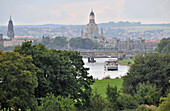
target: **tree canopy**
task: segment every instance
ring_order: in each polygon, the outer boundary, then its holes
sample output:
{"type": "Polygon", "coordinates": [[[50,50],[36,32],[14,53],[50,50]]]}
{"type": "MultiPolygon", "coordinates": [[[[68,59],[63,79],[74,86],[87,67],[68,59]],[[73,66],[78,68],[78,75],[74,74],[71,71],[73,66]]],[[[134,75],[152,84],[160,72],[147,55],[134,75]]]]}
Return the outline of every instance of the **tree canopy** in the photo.
{"type": "Polygon", "coordinates": [[[163,38],[158,45],[157,50],[159,53],[170,53],[170,38],[163,38]]]}
{"type": "Polygon", "coordinates": [[[170,55],[166,54],[163,54],[152,53],[148,54],[144,55],[146,56],[141,55],[137,56],[134,61],[134,64],[131,65],[130,69],[127,74],[124,78],[123,87],[124,92],[127,93],[134,95],[137,91],[137,85],[140,83],[144,83],[146,84],[148,82],[153,85],[156,85],[156,89],[159,90],[161,90],[161,95],[164,95],[167,90],[169,89],[170,83],[169,84],[170,76],[170,55]]]}
{"type": "Polygon", "coordinates": [[[24,110],[28,108],[37,110],[36,109],[36,100],[34,94],[35,89],[37,86],[38,85],[36,73],[36,68],[34,64],[32,64],[32,59],[29,55],[29,57],[24,57],[19,54],[20,53],[12,52],[4,52],[0,51],[0,77],[1,81],[0,86],[0,101],[2,108],[8,108],[13,107],[17,110],[20,109],[24,110]]]}
{"type": "Polygon", "coordinates": [[[14,50],[15,52],[19,52],[21,55],[26,56],[31,56],[33,59],[33,64],[38,68],[37,73],[38,82],[38,86],[36,89],[36,97],[38,98],[47,96],[47,93],[51,93],[52,92],[56,96],[60,95],[66,97],[70,94],[71,98],[75,99],[76,101],[77,106],[81,107],[81,105],[88,105],[89,98],[91,93],[91,89],[90,85],[93,83],[93,79],[91,75],[90,77],[87,72],[89,70],[83,67],[84,63],[82,59],[82,57],[79,52],[75,51],[58,50],[50,49],[45,48],[45,46],[41,44],[34,45],[33,46],[31,42],[26,42],[21,45],[22,46],[17,46],[14,50]]]}
{"type": "Polygon", "coordinates": [[[78,37],[80,38],[74,38],[70,39],[69,44],[71,47],[71,48],[76,49],[97,49],[99,46],[100,45],[96,42],[95,42],[92,40],[88,38],[82,38],[78,37]]]}

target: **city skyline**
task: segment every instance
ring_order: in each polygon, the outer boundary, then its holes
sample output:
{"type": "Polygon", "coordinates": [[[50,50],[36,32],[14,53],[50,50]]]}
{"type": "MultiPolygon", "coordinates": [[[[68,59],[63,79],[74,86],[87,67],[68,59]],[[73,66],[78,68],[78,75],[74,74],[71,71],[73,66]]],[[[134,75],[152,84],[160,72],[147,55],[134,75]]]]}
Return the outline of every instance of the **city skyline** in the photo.
{"type": "Polygon", "coordinates": [[[145,24],[153,24],[166,23],[170,23],[170,13],[168,10],[170,9],[169,4],[170,6],[170,0],[115,0],[62,0],[35,0],[0,0],[0,2],[2,5],[0,8],[0,14],[1,12],[0,19],[0,25],[7,25],[8,22],[11,14],[14,25],[31,25],[52,24],[79,25],[83,25],[87,24],[88,20],[88,16],[91,10],[93,9],[95,14],[96,14],[96,23],[118,22],[120,21],[141,22],[145,24]]]}

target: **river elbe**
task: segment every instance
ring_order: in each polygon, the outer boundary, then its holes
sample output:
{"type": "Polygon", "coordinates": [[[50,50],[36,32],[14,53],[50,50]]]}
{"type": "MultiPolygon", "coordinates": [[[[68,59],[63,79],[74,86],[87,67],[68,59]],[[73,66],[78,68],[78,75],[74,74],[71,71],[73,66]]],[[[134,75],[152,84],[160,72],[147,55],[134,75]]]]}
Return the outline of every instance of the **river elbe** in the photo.
{"type": "Polygon", "coordinates": [[[110,78],[114,78],[119,77],[126,75],[127,71],[128,73],[129,67],[130,66],[122,65],[118,65],[118,70],[116,71],[104,71],[104,62],[109,59],[113,59],[111,58],[95,58],[96,62],[94,63],[88,63],[88,59],[87,58],[83,58],[84,63],[86,64],[83,66],[91,69],[88,71],[89,75],[92,75],[93,77],[93,78],[101,80],[99,79],[102,79],[107,76],[110,76],[110,78]]]}

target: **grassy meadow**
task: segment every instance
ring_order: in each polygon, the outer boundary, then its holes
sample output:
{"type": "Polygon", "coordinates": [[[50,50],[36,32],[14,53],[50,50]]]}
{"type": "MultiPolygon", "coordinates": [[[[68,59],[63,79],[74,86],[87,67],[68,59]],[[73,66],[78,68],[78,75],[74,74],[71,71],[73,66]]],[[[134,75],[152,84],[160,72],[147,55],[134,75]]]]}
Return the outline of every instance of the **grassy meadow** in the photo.
{"type": "Polygon", "coordinates": [[[93,91],[94,90],[97,89],[98,93],[102,95],[101,96],[105,98],[106,96],[106,89],[108,85],[109,83],[109,85],[115,87],[113,86],[117,86],[117,87],[119,91],[121,87],[122,88],[123,79],[121,78],[117,78],[119,79],[107,79],[99,80],[95,80],[95,82],[92,86],[93,91]]]}
{"type": "Polygon", "coordinates": [[[134,63],[134,60],[132,59],[124,59],[117,62],[121,65],[130,65],[134,63]]]}

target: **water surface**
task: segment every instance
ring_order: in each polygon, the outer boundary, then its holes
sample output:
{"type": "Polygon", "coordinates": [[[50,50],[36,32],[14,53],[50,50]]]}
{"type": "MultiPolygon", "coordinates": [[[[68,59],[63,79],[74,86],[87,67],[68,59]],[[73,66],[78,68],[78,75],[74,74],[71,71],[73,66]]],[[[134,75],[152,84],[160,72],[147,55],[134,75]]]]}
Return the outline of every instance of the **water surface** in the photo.
{"type": "Polygon", "coordinates": [[[96,62],[94,63],[88,63],[88,59],[87,58],[83,58],[83,60],[85,64],[84,66],[88,68],[90,68],[90,70],[88,71],[91,76],[92,74],[93,78],[98,79],[96,78],[101,79],[102,79],[107,76],[110,76],[110,78],[114,78],[119,77],[126,75],[127,71],[128,73],[129,66],[122,65],[118,65],[118,71],[104,71],[104,62],[112,58],[95,58],[96,62]]]}

